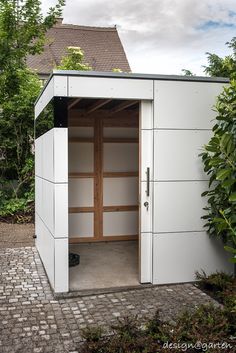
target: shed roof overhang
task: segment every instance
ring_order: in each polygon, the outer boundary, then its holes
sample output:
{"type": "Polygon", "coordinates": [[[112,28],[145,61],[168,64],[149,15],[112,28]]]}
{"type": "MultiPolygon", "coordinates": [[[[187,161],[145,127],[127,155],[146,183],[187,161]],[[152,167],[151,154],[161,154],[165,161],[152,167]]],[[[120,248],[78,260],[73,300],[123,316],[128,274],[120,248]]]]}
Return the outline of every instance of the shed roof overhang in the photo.
{"type": "MultiPolygon", "coordinates": [[[[128,100],[152,100],[154,93],[154,81],[174,81],[220,83],[229,83],[229,78],[192,76],[164,75],[141,74],[125,73],[97,72],[91,71],[78,71],[54,70],[46,84],[43,88],[35,104],[35,116],[36,118],[52,99],[55,96],[72,98],[69,104],[71,108],[77,104],[81,98],[91,98],[104,99],[99,103],[106,102],[111,99],[128,100]]],[[[97,109],[98,101],[95,105],[90,107],[90,109],[97,109]]]]}

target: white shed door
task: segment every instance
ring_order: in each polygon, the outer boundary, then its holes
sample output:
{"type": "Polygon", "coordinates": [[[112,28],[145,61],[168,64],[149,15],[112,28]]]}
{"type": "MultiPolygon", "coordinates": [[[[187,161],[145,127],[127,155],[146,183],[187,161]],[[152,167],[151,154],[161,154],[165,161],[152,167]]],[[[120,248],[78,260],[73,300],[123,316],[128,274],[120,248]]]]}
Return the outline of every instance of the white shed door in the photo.
{"type": "Polygon", "coordinates": [[[153,182],[153,105],[152,101],[141,101],[140,118],[140,182],[140,238],[140,283],[148,283],[152,282],[152,204],[153,182]]]}

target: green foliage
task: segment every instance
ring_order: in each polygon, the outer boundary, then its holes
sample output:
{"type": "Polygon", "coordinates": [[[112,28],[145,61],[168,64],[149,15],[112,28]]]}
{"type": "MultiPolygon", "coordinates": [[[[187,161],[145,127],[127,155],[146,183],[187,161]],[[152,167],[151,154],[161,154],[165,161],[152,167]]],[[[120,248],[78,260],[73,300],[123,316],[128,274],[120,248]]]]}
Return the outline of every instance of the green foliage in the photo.
{"type": "Polygon", "coordinates": [[[223,309],[209,305],[203,305],[191,312],[184,312],[172,323],[162,322],[158,313],[144,325],[136,318],[130,316],[123,319],[119,319],[118,324],[111,327],[111,334],[105,336],[99,335],[93,335],[94,329],[92,327],[92,334],[88,334],[90,329],[87,330],[88,338],[80,349],[81,353],[156,353],[166,351],[170,351],[176,353],[182,350],[190,353],[201,352],[208,352],[217,353],[222,352],[222,348],[216,345],[220,342],[225,342],[229,347],[223,350],[226,352],[231,352],[232,348],[235,344],[235,317],[227,307],[223,309]],[[172,347],[168,350],[168,344],[179,344],[180,347],[172,347]],[[201,342],[203,347],[195,346],[197,342],[201,342]],[[212,346],[215,342],[215,347],[206,347],[209,342],[212,346]]]}
{"type": "Polygon", "coordinates": [[[57,65],[57,69],[62,70],[77,70],[88,71],[93,69],[88,65],[89,64],[83,63],[84,57],[84,53],[81,49],[80,47],[68,47],[67,50],[67,55],[62,58],[61,63],[58,67],[57,65]]]}
{"type": "Polygon", "coordinates": [[[204,66],[204,69],[205,73],[211,76],[220,77],[229,77],[233,79],[236,79],[236,37],[234,37],[231,41],[226,43],[233,51],[234,52],[230,55],[229,55],[224,58],[222,58],[215,54],[207,53],[208,62],[208,66],[204,66]]]}
{"type": "Polygon", "coordinates": [[[34,102],[40,90],[40,82],[37,76],[26,69],[18,70],[19,84],[19,89],[18,94],[12,95],[10,99],[3,102],[1,107],[2,111],[0,115],[0,168],[1,172],[0,177],[1,194],[0,203],[0,216],[8,220],[10,216],[16,215],[17,222],[24,219],[21,214],[32,212],[32,205],[34,198],[33,194],[34,188],[34,159],[33,152],[34,130],[34,102]],[[19,212],[20,218],[17,215],[19,212]]]}
{"type": "Polygon", "coordinates": [[[235,291],[236,289],[236,279],[231,275],[227,274],[223,272],[217,272],[207,276],[205,272],[201,271],[202,272],[196,272],[196,277],[198,281],[198,285],[201,289],[206,291],[213,296],[222,303],[224,303],[224,301],[227,296],[224,292],[235,291]]]}
{"type": "Polygon", "coordinates": [[[183,75],[186,76],[195,76],[195,74],[191,73],[193,72],[187,69],[183,69],[181,70],[183,75]]]}
{"type": "Polygon", "coordinates": [[[56,21],[56,17],[60,16],[62,12],[62,6],[64,6],[64,0],[59,0],[55,7],[51,7],[46,17],[44,18],[40,10],[41,1],[37,0],[0,0],[0,66],[1,72],[0,76],[1,98],[0,103],[6,99],[17,93],[21,81],[17,70],[26,68],[26,58],[29,54],[34,55],[42,52],[45,39],[45,33],[56,21]]]}
{"type": "Polygon", "coordinates": [[[229,324],[229,330],[233,335],[236,331],[236,278],[223,272],[214,273],[208,276],[203,271],[200,273],[196,272],[196,277],[198,280],[198,286],[208,294],[221,303],[225,306],[224,310],[227,316],[229,324]]]}
{"type": "Polygon", "coordinates": [[[218,98],[216,106],[217,116],[216,118],[217,122],[213,128],[213,135],[208,144],[204,146],[204,151],[201,155],[204,166],[204,170],[210,177],[209,186],[209,190],[203,193],[202,196],[207,196],[208,200],[208,204],[205,210],[207,214],[201,218],[206,220],[205,226],[208,232],[211,236],[216,236],[222,239],[225,243],[225,250],[230,251],[233,255],[230,261],[236,262],[235,253],[236,255],[236,165],[236,81],[232,80],[229,86],[224,88],[223,92],[218,98]]]}
{"type": "Polygon", "coordinates": [[[40,82],[37,76],[26,68],[26,59],[29,54],[33,55],[42,52],[45,39],[45,33],[56,21],[56,17],[60,16],[64,4],[64,0],[58,0],[57,5],[49,9],[48,15],[44,18],[40,9],[41,2],[37,0],[0,0],[0,88],[1,92],[0,99],[0,188],[1,192],[0,197],[0,218],[9,221],[27,221],[32,218],[33,214],[34,186],[34,160],[33,153],[34,131],[34,103],[40,91],[40,82]]]}

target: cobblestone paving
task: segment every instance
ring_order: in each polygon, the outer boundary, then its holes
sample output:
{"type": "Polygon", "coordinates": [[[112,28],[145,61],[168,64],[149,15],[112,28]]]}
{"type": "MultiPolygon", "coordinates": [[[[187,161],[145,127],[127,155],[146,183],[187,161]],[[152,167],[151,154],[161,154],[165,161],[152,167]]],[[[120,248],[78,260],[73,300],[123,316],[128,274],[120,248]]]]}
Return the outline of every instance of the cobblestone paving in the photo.
{"type": "Polygon", "coordinates": [[[7,353],[56,353],[79,352],[78,346],[81,341],[80,333],[82,328],[91,325],[100,325],[107,327],[119,317],[136,314],[143,319],[150,317],[159,309],[163,320],[173,319],[182,309],[192,309],[202,303],[215,302],[191,284],[157,286],[141,289],[106,294],[83,296],[73,298],[55,299],[51,290],[36,249],[32,247],[23,247],[21,248],[12,248],[0,249],[0,353],[7,353]]]}

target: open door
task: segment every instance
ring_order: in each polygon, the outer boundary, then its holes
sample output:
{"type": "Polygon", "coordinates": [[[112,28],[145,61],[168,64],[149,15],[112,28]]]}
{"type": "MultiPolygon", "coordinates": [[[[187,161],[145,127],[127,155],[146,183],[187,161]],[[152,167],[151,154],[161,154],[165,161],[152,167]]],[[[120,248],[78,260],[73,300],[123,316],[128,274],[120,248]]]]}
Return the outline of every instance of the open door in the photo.
{"type": "Polygon", "coordinates": [[[142,100],[140,106],[140,174],[140,190],[139,194],[140,206],[140,225],[139,232],[140,230],[139,243],[139,251],[140,283],[152,283],[152,204],[153,182],[153,112],[152,101],[142,100]]]}

